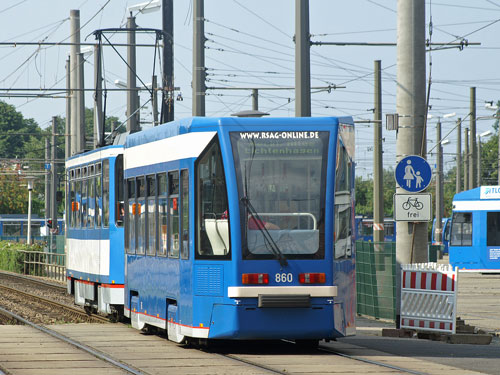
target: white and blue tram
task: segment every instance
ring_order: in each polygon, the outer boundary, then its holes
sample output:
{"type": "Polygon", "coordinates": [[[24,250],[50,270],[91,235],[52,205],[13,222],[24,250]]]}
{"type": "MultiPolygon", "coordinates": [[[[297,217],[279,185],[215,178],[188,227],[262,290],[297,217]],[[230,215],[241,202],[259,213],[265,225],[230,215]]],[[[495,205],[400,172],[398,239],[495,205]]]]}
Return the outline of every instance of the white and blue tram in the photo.
{"type": "Polygon", "coordinates": [[[169,339],[178,342],[194,339],[289,339],[313,343],[320,339],[331,339],[355,333],[354,160],[354,130],[352,118],[207,118],[196,117],[169,123],[127,136],[124,152],[125,205],[125,315],[130,317],[133,327],[141,329],[147,325],[167,329],[169,339]]]}
{"type": "Polygon", "coordinates": [[[483,186],[456,194],[453,199],[453,213],[451,221],[451,229],[449,245],[449,262],[454,267],[458,267],[460,271],[480,272],[485,273],[491,272],[496,273],[500,272],[500,186],[483,186]]]}
{"type": "Polygon", "coordinates": [[[67,187],[66,227],[67,283],[68,293],[74,294],[76,304],[83,306],[91,311],[119,315],[123,314],[124,292],[124,261],[123,196],[123,146],[108,146],[71,157],[66,161],[67,187]]]}

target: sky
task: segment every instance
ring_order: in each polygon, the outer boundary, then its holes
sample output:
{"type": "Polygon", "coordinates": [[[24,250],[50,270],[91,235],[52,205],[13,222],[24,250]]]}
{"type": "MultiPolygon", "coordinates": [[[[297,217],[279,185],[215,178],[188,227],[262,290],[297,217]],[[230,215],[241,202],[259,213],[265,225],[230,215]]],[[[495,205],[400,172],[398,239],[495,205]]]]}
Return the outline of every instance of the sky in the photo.
{"type": "MultiPolygon", "coordinates": [[[[294,54],[295,0],[205,0],[205,21],[207,84],[206,116],[226,116],[252,107],[251,92],[247,90],[221,90],[220,87],[240,88],[245,87],[285,88],[294,86],[294,54]]],[[[437,0],[426,2],[426,38],[436,42],[446,43],[464,40],[482,45],[429,51],[426,57],[427,78],[431,72],[430,107],[428,129],[428,150],[434,146],[437,116],[442,118],[443,137],[448,134],[449,144],[443,147],[445,171],[455,165],[456,141],[455,123],[457,118],[465,118],[469,112],[469,87],[476,86],[478,125],[478,134],[492,129],[493,119],[482,119],[495,113],[485,108],[485,102],[500,100],[500,76],[498,65],[500,58],[500,0],[437,0]],[[455,112],[455,117],[442,117],[455,112]]],[[[373,60],[382,60],[383,115],[396,112],[396,47],[311,46],[311,87],[326,87],[332,84],[346,87],[334,90],[312,89],[312,116],[353,116],[355,121],[373,119],[373,60]]],[[[94,42],[93,32],[97,29],[125,27],[129,7],[145,1],[103,0],[2,0],[0,4],[0,42],[68,42],[70,32],[69,15],[71,9],[80,9],[81,42],[94,42]]],[[[43,129],[51,124],[52,115],[65,117],[65,99],[60,93],[54,98],[17,98],[5,96],[9,89],[29,88],[38,89],[65,87],[65,63],[70,46],[53,46],[49,47],[0,45],[0,99],[15,106],[26,118],[33,118],[43,129]]],[[[396,42],[397,0],[310,0],[310,31],[312,41],[331,42],[396,42]]],[[[175,119],[191,116],[192,44],[192,0],[174,1],[174,82],[184,100],[175,102],[175,119]]],[[[289,89],[259,90],[259,109],[277,117],[291,117],[295,115],[294,91],[289,89]]],[[[373,124],[359,123],[356,127],[356,158],[358,175],[371,177],[373,172],[373,124]]],[[[104,51],[105,86],[114,89],[116,80],[126,81],[126,66],[115,51],[108,47],[104,51]]],[[[144,83],[149,83],[153,74],[160,75],[159,62],[155,57],[153,48],[141,47],[138,51],[138,75],[144,83]]],[[[106,114],[125,120],[126,94],[114,91],[108,93],[106,114]]],[[[384,168],[394,168],[396,164],[395,148],[396,133],[383,129],[384,168]]],[[[161,29],[161,11],[147,14],[134,14],[139,27],[161,29]]],[[[141,96],[143,128],[150,127],[152,118],[148,95],[145,91],[141,96]]],[[[93,55],[88,55],[85,67],[85,87],[93,88],[93,55]]],[[[137,43],[154,44],[154,36],[141,34],[137,38],[137,43]]],[[[107,35],[115,43],[126,42],[125,34],[107,35]]],[[[88,92],[85,99],[86,107],[92,108],[92,93],[88,92]]],[[[427,156],[432,167],[435,163],[435,153],[427,156]]],[[[117,47],[118,52],[126,57],[125,47],[117,47]]]]}

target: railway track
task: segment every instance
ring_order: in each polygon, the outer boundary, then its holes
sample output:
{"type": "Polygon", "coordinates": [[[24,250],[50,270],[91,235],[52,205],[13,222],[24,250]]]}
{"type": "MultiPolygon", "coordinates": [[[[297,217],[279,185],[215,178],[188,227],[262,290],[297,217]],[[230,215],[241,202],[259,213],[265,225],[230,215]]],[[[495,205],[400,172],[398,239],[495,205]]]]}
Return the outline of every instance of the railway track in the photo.
{"type": "Polygon", "coordinates": [[[40,323],[54,323],[59,321],[66,322],[105,323],[111,322],[108,318],[97,315],[92,315],[81,309],[70,305],[72,299],[65,293],[65,287],[15,274],[0,272],[0,282],[9,282],[9,285],[0,284],[0,302],[9,309],[28,319],[32,319],[40,323]]]}

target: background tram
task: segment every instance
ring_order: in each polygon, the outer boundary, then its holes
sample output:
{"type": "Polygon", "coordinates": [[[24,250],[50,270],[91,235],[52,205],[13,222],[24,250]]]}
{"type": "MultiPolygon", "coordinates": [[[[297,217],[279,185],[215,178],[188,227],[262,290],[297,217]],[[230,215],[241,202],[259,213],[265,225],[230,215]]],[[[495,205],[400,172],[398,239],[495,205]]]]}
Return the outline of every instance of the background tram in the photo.
{"type": "Polygon", "coordinates": [[[449,245],[451,226],[451,218],[442,218],[442,235],[438,239],[435,232],[436,218],[434,218],[432,226],[431,237],[431,245],[442,245],[443,254],[449,254],[449,245]]]}
{"type": "Polygon", "coordinates": [[[107,314],[116,313],[121,315],[123,307],[124,273],[123,193],[123,146],[109,146],[75,156],[66,160],[67,184],[66,224],[67,282],[68,293],[74,294],[76,304],[92,310],[107,314]]]}
{"type": "MultiPolygon", "coordinates": [[[[0,214],[0,236],[2,240],[25,240],[27,236],[28,222],[27,214],[0,214]]],[[[41,240],[49,234],[46,226],[46,219],[38,217],[37,215],[32,215],[31,220],[31,235],[34,239],[41,240]]],[[[64,234],[64,228],[65,228],[63,219],[59,219],[57,223],[57,234],[64,234]]]]}
{"type": "MultiPolygon", "coordinates": [[[[373,242],[373,218],[368,218],[357,215],[355,225],[356,223],[356,240],[363,241],[373,242]]],[[[391,218],[384,218],[384,241],[389,242],[396,242],[396,222],[391,218]]]]}
{"type": "Polygon", "coordinates": [[[178,342],[194,339],[266,339],[285,338],[314,344],[320,339],[331,339],[355,333],[354,154],[354,131],[352,118],[199,118],[177,121],[129,135],[124,150],[125,206],[125,315],[131,318],[132,326],[139,329],[147,325],[167,329],[169,339],[178,342]]]}
{"type": "Polygon", "coordinates": [[[453,200],[453,212],[449,248],[449,261],[452,266],[457,267],[462,271],[489,272],[500,272],[500,186],[483,186],[456,194],[453,200]]]}

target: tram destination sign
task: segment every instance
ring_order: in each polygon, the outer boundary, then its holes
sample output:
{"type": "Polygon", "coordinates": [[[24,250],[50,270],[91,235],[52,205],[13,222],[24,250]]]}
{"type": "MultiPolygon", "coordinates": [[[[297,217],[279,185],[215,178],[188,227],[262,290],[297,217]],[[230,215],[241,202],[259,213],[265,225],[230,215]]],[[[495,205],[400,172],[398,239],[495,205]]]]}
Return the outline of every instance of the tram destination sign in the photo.
{"type": "Polygon", "coordinates": [[[396,221],[421,222],[428,222],[432,220],[432,201],[431,194],[394,194],[394,217],[396,221]]]}

